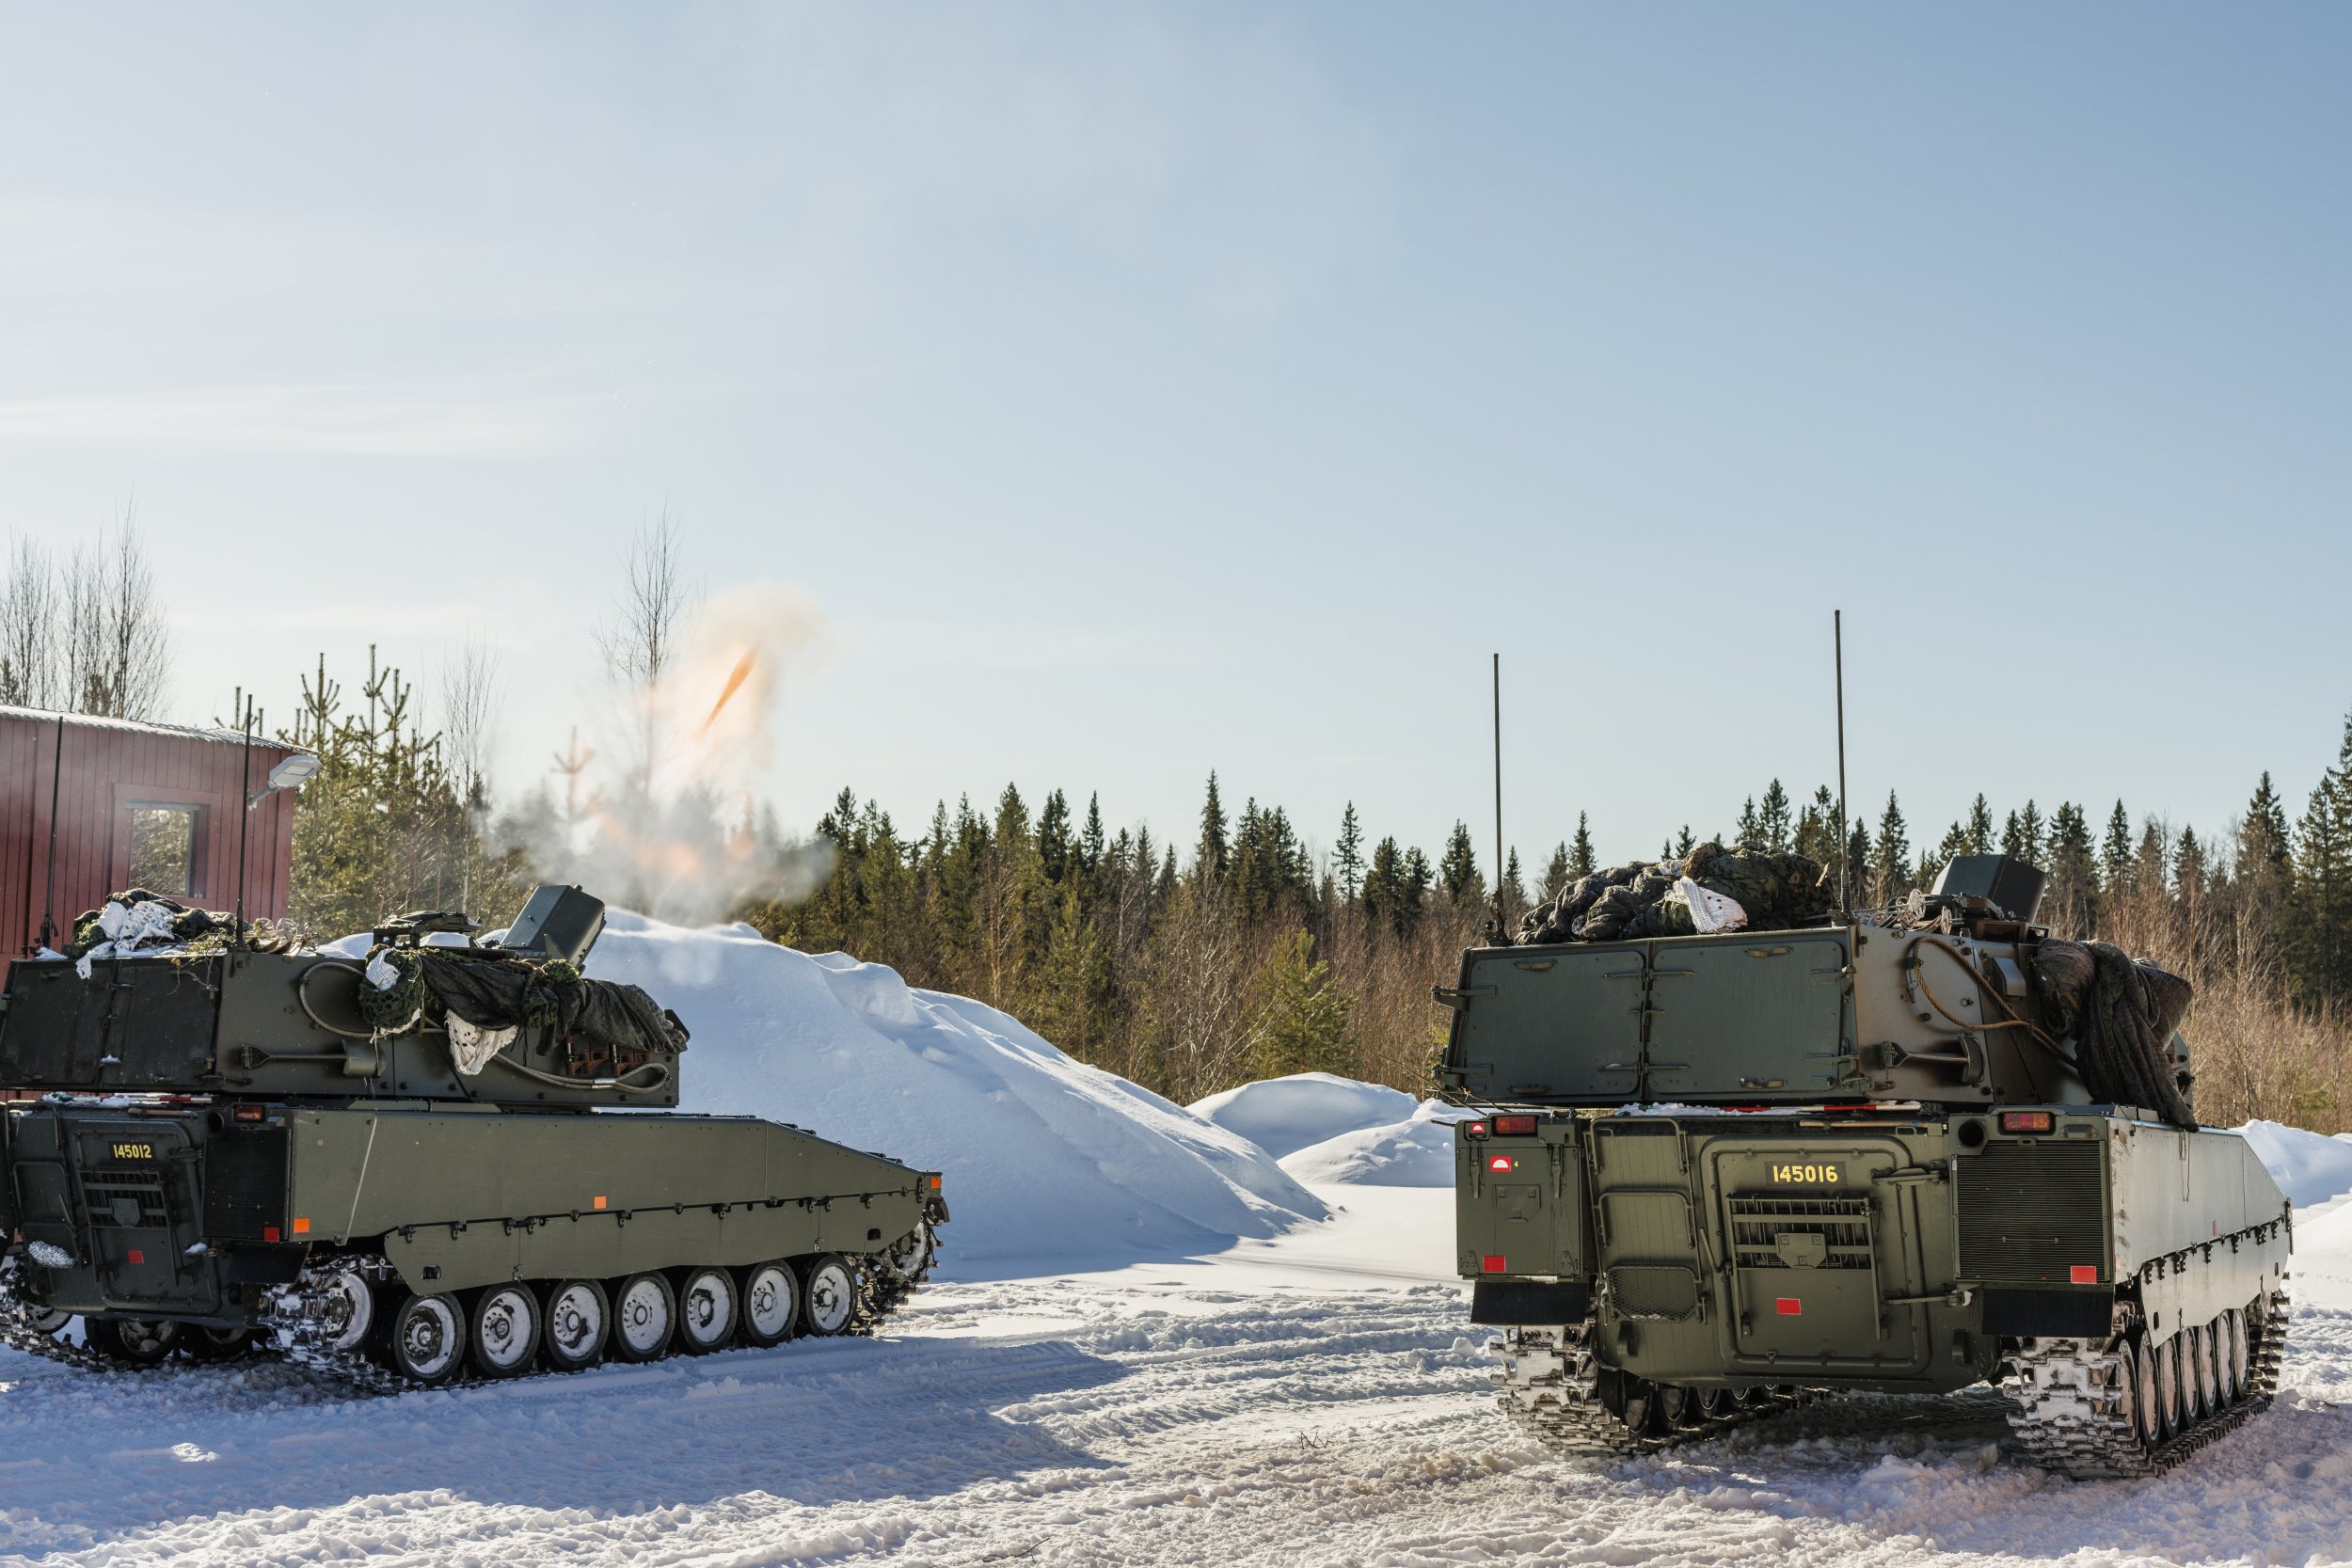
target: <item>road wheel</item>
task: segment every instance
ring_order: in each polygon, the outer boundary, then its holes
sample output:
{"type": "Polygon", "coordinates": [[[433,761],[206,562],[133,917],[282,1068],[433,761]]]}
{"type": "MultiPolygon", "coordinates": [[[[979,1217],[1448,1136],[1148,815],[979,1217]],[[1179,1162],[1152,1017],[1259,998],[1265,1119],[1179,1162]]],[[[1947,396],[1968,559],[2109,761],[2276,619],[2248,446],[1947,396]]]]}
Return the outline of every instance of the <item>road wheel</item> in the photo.
{"type": "Polygon", "coordinates": [[[410,1380],[428,1386],[452,1379],[464,1364],[467,1340],[467,1318],[459,1303],[448,1293],[408,1296],[390,1315],[386,1324],[385,1360],[391,1369],[410,1380]]]}
{"type": "Polygon", "coordinates": [[[854,1322],[858,1291],[855,1275],[846,1259],[835,1253],[814,1256],[803,1261],[803,1295],[804,1322],[811,1334],[828,1337],[846,1333],[854,1322]]]}
{"type": "Polygon", "coordinates": [[[739,1291],[741,1320],[740,1338],[751,1345],[762,1347],[777,1345],[791,1337],[797,1324],[800,1292],[798,1280],[788,1262],[772,1261],[751,1266],[744,1274],[739,1291]]]}
{"type": "Polygon", "coordinates": [[[2142,1446],[2152,1449],[2163,1441],[2165,1431],[2162,1398],[2158,1384],[2155,1359],[2143,1338],[2136,1338],[2124,1342],[2125,1374],[2129,1381],[2135,1422],[2142,1446]]]}
{"type": "Polygon", "coordinates": [[[469,1323],[470,1355],[474,1366],[486,1376],[497,1378],[513,1377],[529,1370],[537,1354],[542,1330],[539,1305],[532,1291],[521,1283],[507,1283],[485,1288],[476,1298],[469,1323]]]}
{"type": "Polygon", "coordinates": [[[559,1371],[578,1371],[595,1366],[604,1354],[611,1325],[609,1300],[601,1283],[591,1278],[557,1282],[548,1287],[543,1321],[542,1344],[547,1365],[559,1371]]]}
{"type": "Polygon", "coordinates": [[[2204,1325],[2196,1325],[2179,1336],[2182,1359],[2183,1402],[2190,1423],[2200,1420],[2211,1412],[2212,1360],[2209,1337],[2204,1325]]]}
{"type": "Polygon", "coordinates": [[[327,1350],[340,1353],[356,1352],[366,1344],[376,1326],[380,1303],[378,1290],[356,1266],[330,1269],[320,1283],[326,1298],[324,1313],[327,1350]]]}
{"type": "Polygon", "coordinates": [[[2162,1438],[2168,1439],[2181,1429],[2183,1413],[2177,1354],[2178,1339],[2177,1336],[2160,1341],[2148,1353],[2153,1365],[2162,1438]]]}
{"type": "Polygon", "coordinates": [[[162,1362],[169,1355],[179,1340],[179,1325],[169,1322],[152,1322],[95,1317],[87,1321],[86,1332],[88,1348],[110,1360],[135,1367],[151,1367],[162,1362]]]}
{"type": "Polygon", "coordinates": [[[628,1276],[612,1294],[614,1324],[611,1344],[613,1354],[624,1361],[646,1363],[668,1353],[677,1316],[675,1293],[664,1275],[650,1273],[628,1276]]]}
{"type": "Polygon", "coordinates": [[[734,1279],[724,1268],[709,1267],[688,1271],[677,1291],[678,1338],[681,1347],[691,1354],[704,1354],[724,1348],[735,1338],[739,1319],[739,1302],[734,1279]]]}
{"type": "Polygon", "coordinates": [[[2234,1403],[2245,1397],[2249,1390],[2250,1369],[2249,1349],[2244,1316],[2238,1309],[2232,1308],[2223,1315],[2223,1338],[2220,1349],[2225,1382],[2230,1401],[2234,1403]]]}
{"type": "Polygon", "coordinates": [[[206,1363],[218,1363],[237,1360],[250,1353],[254,1342],[254,1331],[249,1328],[223,1328],[183,1323],[179,1327],[178,1343],[181,1350],[190,1360],[206,1363]]]}

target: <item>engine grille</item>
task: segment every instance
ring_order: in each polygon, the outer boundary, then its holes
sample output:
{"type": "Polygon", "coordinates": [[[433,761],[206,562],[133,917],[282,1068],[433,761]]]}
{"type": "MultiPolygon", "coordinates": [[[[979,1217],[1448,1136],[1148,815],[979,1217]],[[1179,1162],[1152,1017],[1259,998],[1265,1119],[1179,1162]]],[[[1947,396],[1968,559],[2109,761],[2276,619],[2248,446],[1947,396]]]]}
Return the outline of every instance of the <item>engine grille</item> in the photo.
{"type": "Polygon", "coordinates": [[[2107,1215],[2104,1143],[2092,1139],[1999,1141],[1958,1164],[1960,1267],[1963,1277],[2018,1283],[2091,1283],[2073,1272],[2089,1267],[2099,1283],[2110,1283],[2111,1268],[2106,1254],[2107,1215]]]}
{"type": "Polygon", "coordinates": [[[1783,1246],[1782,1237],[1820,1237],[1820,1261],[1807,1265],[1828,1269],[1869,1270],[1873,1262],[1870,1228],[1871,1204],[1868,1198],[1793,1198],[1738,1194],[1728,1199],[1736,1268],[1788,1268],[1793,1248],[1783,1246]]]}
{"type": "Polygon", "coordinates": [[[81,1180],[88,1223],[96,1228],[128,1228],[161,1227],[169,1225],[161,1173],[123,1173],[111,1171],[102,1174],[85,1173],[81,1180]]]}

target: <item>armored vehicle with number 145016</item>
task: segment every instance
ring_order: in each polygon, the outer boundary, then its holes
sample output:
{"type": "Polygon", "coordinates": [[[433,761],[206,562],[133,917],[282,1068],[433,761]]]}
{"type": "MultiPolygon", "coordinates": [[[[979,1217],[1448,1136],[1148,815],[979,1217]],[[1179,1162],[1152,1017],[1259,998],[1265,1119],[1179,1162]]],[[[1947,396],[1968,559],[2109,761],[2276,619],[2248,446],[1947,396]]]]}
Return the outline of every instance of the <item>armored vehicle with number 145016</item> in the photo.
{"type": "MultiPolygon", "coordinates": [[[[0,1116],[0,1225],[16,1237],[0,1264],[0,1335],[16,1347],[67,1361],[141,1364],[274,1351],[382,1388],[516,1374],[865,1330],[907,1296],[931,1267],[935,1227],[946,1218],[940,1176],[755,1117],[675,1114],[687,1029],[639,989],[584,977],[580,969],[603,927],[603,905],[576,888],[541,887],[500,942],[476,943],[463,916],[425,913],[387,922],[364,959],[314,951],[262,951],[235,926],[208,942],[138,950],[90,928],[82,956],[13,962],[0,1028],[0,1085],[39,1092],[0,1116]]],[[[106,931],[160,931],[188,920],[144,894],[125,894],[104,911],[106,931]]]]}
{"type": "Polygon", "coordinates": [[[2013,1432],[2041,1464],[2073,1476],[2137,1476],[2167,1467],[2264,1408],[2279,1378],[2293,1212],[2242,1136],[2195,1123],[2186,1051],[2175,1030],[2188,999],[2186,983],[2106,946],[2058,941],[2034,922],[2042,877],[2011,859],[1961,859],[1904,908],[1745,928],[1736,900],[1706,904],[1703,868],[1681,896],[1709,920],[1733,912],[1713,933],[1579,941],[1556,920],[1540,942],[1473,947],[1438,1000],[1454,1011],[1438,1075],[1446,1093],[1484,1114],[1457,1126],[1457,1265],[1473,1283],[1473,1320],[1497,1328],[1504,1406],[1547,1439],[1570,1450],[1641,1452],[1844,1390],[1937,1395],[1994,1382],[2014,1400],[2013,1432]]]}

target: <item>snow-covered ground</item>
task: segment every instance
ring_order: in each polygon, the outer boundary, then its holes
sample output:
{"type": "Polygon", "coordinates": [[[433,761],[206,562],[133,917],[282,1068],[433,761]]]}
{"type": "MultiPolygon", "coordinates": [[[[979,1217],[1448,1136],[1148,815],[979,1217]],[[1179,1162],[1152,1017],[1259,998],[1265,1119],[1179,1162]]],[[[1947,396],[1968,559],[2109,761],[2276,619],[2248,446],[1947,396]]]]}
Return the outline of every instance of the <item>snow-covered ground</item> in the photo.
{"type": "MultiPolygon", "coordinates": [[[[845,960],[755,958],[722,945],[704,1003],[732,1002],[735,1022],[676,1002],[697,1031],[691,1070],[724,1071],[765,1110],[832,1132],[855,1097],[823,1098],[858,1067],[831,1057],[842,1010],[875,1020],[856,1047],[903,1096],[891,1127],[857,1126],[850,1141],[941,1160],[984,1236],[876,1340],[818,1341],[497,1386],[358,1401],[280,1368],[176,1368],[159,1374],[91,1376],[0,1351],[0,1559],[64,1563],[770,1564],[1357,1564],[1386,1568],[1498,1563],[2318,1563],[2352,1558],[2352,1214],[2323,1175],[2346,1145],[2280,1129],[2257,1140],[2304,1200],[2285,1395],[2270,1414],[2213,1446],[2182,1473],[2139,1484],[2057,1481],[2015,1457],[1990,1399],[1847,1401],[1796,1413],[1671,1455],[1618,1464],[1559,1461],[1528,1442],[1493,1408],[1482,1342],[1451,1269],[1451,1188],[1400,1183],[1423,1138],[1448,1135],[1407,1098],[1323,1093],[1354,1108],[1325,1124],[1293,1115],[1284,1168],[1202,1117],[1078,1069],[999,1013],[890,986],[845,960]],[[1014,1139],[1061,1180],[1090,1169],[1107,1193],[1045,1196],[1060,1214],[1141,1217],[1113,1245],[1040,1232],[994,1206],[1037,1198],[1019,1171],[961,1173],[957,1118],[986,1113],[977,1136],[1014,1139]],[[1011,1255],[1023,1246],[1054,1254],[1025,1274],[1011,1255]],[[755,1022],[767,1045],[728,1036],[755,1022]]],[[[675,1002],[691,973],[659,982],[645,966],[711,964],[693,941],[649,928],[598,958],[675,1002]]],[[[1301,1097],[1274,1084],[1248,1098],[1301,1097]]]]}

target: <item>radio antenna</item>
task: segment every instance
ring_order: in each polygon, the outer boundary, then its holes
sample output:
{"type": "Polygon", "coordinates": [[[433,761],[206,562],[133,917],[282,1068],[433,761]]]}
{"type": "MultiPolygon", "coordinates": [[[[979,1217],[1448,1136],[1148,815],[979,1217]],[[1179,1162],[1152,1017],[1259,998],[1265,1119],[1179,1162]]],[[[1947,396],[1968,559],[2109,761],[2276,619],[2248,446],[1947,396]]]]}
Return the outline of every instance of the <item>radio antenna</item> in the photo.
{"type": "Polygon", "coordinates": [[[245,894],[246,890],[247,844],[251,813],[254,803],[250,798],[250,770],[253,716],[253,700],[248,694],[245,700],[243,721],[243,748],[241,786],[238,799],[241,806],[235,911],[235,938],[238,948],[246,947],[245,894]]]}
{"type": "Polygon", "coordinates": [[[48,851],[44,910],[40,937],[41,947],[53,947],[55,883],[62,747],[65,730],[65,714],[57,714],[53,762],[53,788],[49,823],[48,851]]]}
{"type": "Polygon", "coordinates": [[[1850,859],[1851,842],[1847,822],[1847,788],[1842,676],[1842,610],[1833,610],[1833,620],[1836,702],[1836,731],[1838,771],[1837,839],[1836,853],[1839,874],[1839,905],[1842,917],[1850,917],[1852,906],[1850,895],[1850,859]]]}
{"type": "Polygon", "coordinates": [[[1502,813],[1502,761],[1500,697],[1500,656],[1498,652],[1493,655],[1492,674],[1494,722],[1494,778],[1496,848],[1495,914],[1499,931],[1505,917],[1503,899],[1506,874],[1505,869],[1502,813]]]}

